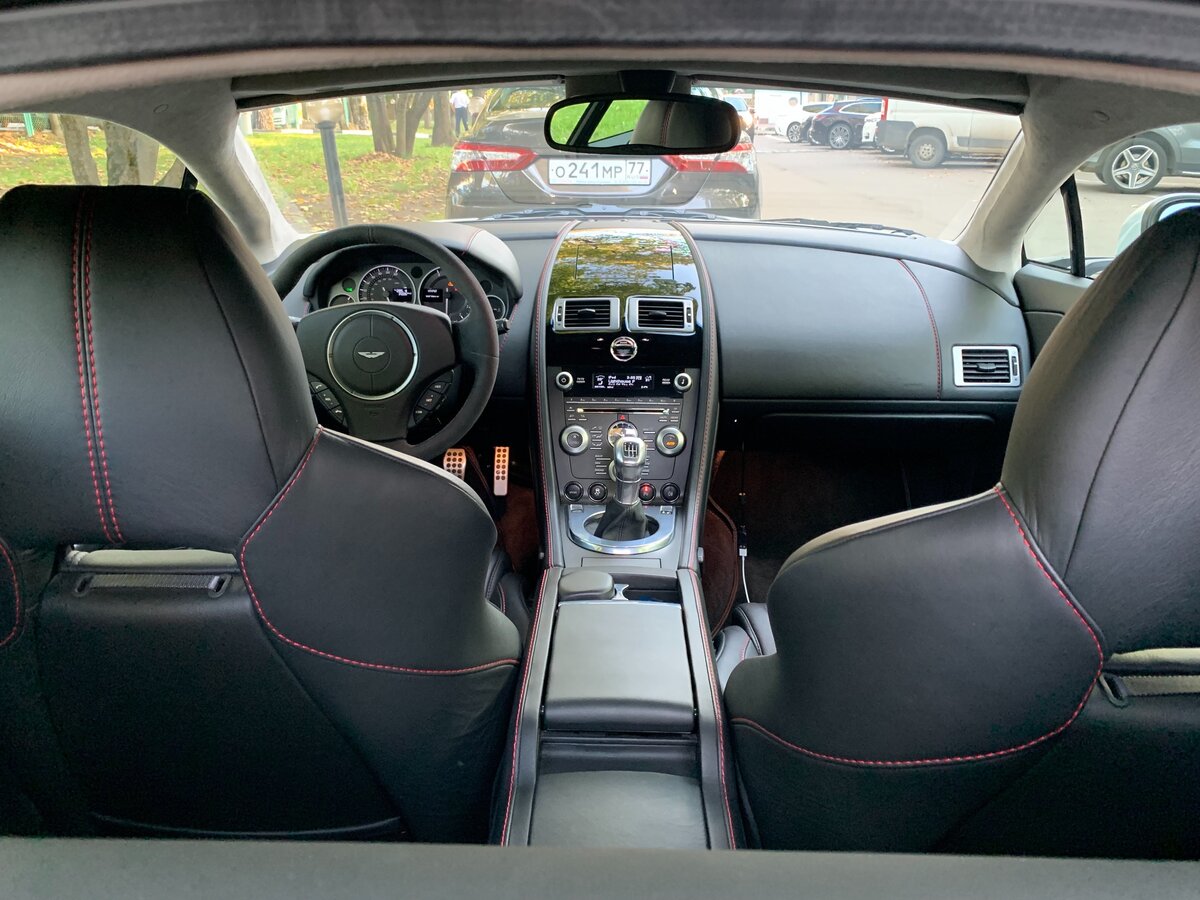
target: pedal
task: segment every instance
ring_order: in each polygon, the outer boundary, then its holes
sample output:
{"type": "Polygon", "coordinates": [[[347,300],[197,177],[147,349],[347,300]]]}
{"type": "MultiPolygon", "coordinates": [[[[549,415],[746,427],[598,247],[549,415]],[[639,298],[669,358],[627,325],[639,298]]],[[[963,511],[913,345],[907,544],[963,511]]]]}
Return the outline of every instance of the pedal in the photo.
{"type": "Polygon", "coordinates": [[[508,489],[510,454],[510,448],[506,446],[497,446],[494,451],[493,470],[493,494],[497,497],[503,497],[507,495],[508,489]]]}
{"type": "Polygon", "coordinates": [[[465,449],[461,448],[450,448],[445,453],[443,457],[442,464],[443,469],[447,472],[461,480],[465,480],[466,469],[467,465],[467,455],[465,449]]]}

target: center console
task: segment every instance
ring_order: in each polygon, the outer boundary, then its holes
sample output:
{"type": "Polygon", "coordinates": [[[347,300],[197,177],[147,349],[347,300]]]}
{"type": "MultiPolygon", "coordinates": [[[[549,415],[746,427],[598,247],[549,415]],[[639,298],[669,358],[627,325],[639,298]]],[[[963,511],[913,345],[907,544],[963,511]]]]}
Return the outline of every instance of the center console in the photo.
{"type": "Polygon", "coordinates": [[[700,582],[698,545],[712,457],[718,363],[712,299],[701,262],[685,230],[668,222],[610,219],[572,224],[560,238],[538,290],[542,313],[535,322],[533,367],[547,566],[538,595],[519,695],[513,759],[497,840],[505,844],[643,847],[736,847],[740,827],[700,582]]]}

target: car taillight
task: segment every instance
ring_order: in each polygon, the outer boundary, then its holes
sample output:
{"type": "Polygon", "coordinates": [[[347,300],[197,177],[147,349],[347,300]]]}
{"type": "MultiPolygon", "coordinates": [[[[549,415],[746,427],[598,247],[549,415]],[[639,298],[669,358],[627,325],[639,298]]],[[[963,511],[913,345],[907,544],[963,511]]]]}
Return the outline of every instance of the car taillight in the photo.
{"type": "Polygon", "coordinates": [[[889,105],[890,99],[885,97],[882,101],[881,113],[880,116],[880,121],[886,120],[888,116],[889,105]]]}
{"type": "Polygon", "coordinates": [[[680,172],[741,173],[752,173],[755,168],[755,158],[752,142],[740,142],[724,154],[706,155],[669,155],[663,157],[664,161],[680,172]]]}
{"type": "Polygon", "coordinates": [[[451,167],[453,172],[503,172],[518,171],[527,167],[537,158],[537,154],[530,148],[509,146],[471,141],[460,141],[454,147],[452,152],[451,167]]]}

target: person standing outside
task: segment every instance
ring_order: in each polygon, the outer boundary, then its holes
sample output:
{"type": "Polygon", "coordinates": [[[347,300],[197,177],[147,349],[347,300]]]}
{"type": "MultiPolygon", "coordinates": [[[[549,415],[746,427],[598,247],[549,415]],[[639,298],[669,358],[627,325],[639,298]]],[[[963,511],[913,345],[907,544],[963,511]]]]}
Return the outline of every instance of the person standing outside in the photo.
{"type": "Polygon", "coordinates": [[[485,101],[482,90],[473,90],[469,101],[468,108],[471,126],[474,126],[485,105],[485,101]]]}
{"type": "Polygon", "coordinates": [[[469,128],[469,120],[468,115],[469,99],[465,90],[460,88],[451,95],[451,104],[454,110],[454,124],[456,137],[469,128]]]}

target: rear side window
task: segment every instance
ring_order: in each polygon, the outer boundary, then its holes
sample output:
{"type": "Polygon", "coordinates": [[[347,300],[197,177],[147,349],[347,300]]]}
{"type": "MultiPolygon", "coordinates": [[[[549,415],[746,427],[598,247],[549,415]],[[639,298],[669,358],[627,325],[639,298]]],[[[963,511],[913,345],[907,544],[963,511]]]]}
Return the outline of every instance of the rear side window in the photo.
{"type": "Polygon", "coordinates": [[[21,184],[72,185],[163,185],[177,187],[182,184],[185,168],[179,159],[153,139],[122,125],[80,116],[20,112],[0,115],[0,194],[21,184]]]}

